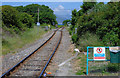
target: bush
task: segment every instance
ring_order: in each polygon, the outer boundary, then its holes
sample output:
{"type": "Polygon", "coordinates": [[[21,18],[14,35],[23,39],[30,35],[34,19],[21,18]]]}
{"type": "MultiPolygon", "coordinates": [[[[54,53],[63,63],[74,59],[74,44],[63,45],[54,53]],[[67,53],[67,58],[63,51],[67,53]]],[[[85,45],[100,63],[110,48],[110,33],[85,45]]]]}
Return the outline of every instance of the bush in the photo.
{"type": "Polygon", "coordinates": [[[80,50],[83,51],[87,51],[86,47],[89,46],[104,46],[103,42],[101,40],[100,42],[99,36],[98,36],[95,34],[88,32],[87,31],[84,35],[80,36],[78,41],[78,45],[80,45],[80,50]]]}
{"type": "Polygon", "coordinates": [[[107,68],[108,70],[108,72],[118,72],[120,70],[119,65],[120,64],[114,63],[109,63],[107,68]]]}
{"type": "Polygon", "coordinates": [[[72,31],[70,30],[69,29],[69,34],[72,35],[72,31]]]}
{"type": "Polygon", "coordinates": [[[113,33],[112,31],[108,33],[104,36],[103,40],[105,45],[112,45],[110,46],[118,45],[118,43],[120,40],[117,33],[116,35],[114,31],[113,33]]]}
{"type": "Polygon", "coordinates": [[[19,29],[23,29],[21,27],[21,23],[19,18],[18,11],[14,8],[11,6],[2,6],[2,20],[6,27],[7,26],[9,28],[15,28],[13,26],[17,27],[19,29]]]}
{"type": "Polygon", "coordinates": [[[78,39],[77,34],[73,34],[72,39],[73,43],[76,43],[78,39]]]}
{"type": "Polygon", "coordinates": [[[26,13],[21,13],[20,17],[21,15],[21,18],[20,19],[23,24],[25,24],[25,27],[28,28],[33,28],[34,19],[33,21],[32,16],[26,13]]]}
{"type": "Polygon", "coordinates": [[[80,36],[86,32],[89,31],[93,33],[95,33],[100,36],[98,37],[105,42],[103,43],[108,45],[106,46],[118,46],[120,41],[119,38],[120,40],[120,35],[117,34],[120,34],[120,26],[119,28],[120,24],[119,18],[120,14],[119,12],[120,5],[119,5],[120,3],[109,3],[111,4],[97,4],[88,14],[84,14],[81,16],[79,18],[77,22],[78,26],[78,35],[80,36]],[[99,5],[99,7],[97,6],[99,5]]]}
{"type": "Polygon", "coordinates": [[[18,12],[14,7],[10,6],[6,5],[8,6],[2,6],[2,17],[3,21],[2,19],[3,23],[2,21],[3,27],[3,28],[8,29],[5,31],[9,30],[9,32],[13,33],[10,31],[16,32],[14,33],[20,34],[22,30],[23,31],[24,31],[28,28],[33,28],[33,24],[34,22],[32,16],[26,13],[18,12]]]}

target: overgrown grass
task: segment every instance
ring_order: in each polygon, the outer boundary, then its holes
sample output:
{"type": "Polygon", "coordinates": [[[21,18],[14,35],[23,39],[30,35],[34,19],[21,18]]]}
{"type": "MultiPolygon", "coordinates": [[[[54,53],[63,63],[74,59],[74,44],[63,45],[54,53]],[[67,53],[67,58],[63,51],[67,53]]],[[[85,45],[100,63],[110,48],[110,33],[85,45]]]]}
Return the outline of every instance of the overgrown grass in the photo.
{"type": "MultiPolygon", "coordinates": [[[[94,76],[117,76],[119,71],[120,71],[120,67],[119,69],[120,65],[119,67],[120,64],[116,63],[116,64],[108,62],[102,61],[98,61],[90,62],[89,60],[89,75],[94,76]]],[[[87,59],[86,55],[85,55],[82,53],[77,56],[80,56],[76,59],[81,61],[79,61],[79,65],[80,69],[78,71],[77,69],[76,75],[86,75],[86,57],[87,59]]]]}
{"type": "Polygon", "coordinates": [[[5,38],[3,39],[2,40],[2,54],[4,55],[11,52],[11,53],[15,53],[15,50],[21,48],[23,48],[26,44],[30,44],[39,39],[40,38],[42,38],[40,37],[48,31],[44,31],[44,29],[40,27],[35,26],[34,28],[29,29],[21,34],[22,35],[8,36],[9,35],[5,36],[4,34],[5,38]]]}
{"type": "Polygon", "coordinates": [[[89,74],[91,75],[104,76],[117,76],[118,74],[119,68],[119,64],[114,64],[109,62],[105,62],[101,61],[102,62],[91,62],[91,64],[89,64],[89,74]]]}
{"type": "Polygon", "coordinates": [[[78,61],[80,58],[79,67],[80,65],[80,70],[76,72],[76,75],[85,75],[86,73],[86,55],[85,55],[81,53],[80,55],[79,53],[78,61]]]}
{"type": "Polygon", "coordinates": [[[104,46],[103,42],[99,39],[99,35],[98,37],[97,35],[92,33],[86,32],[85,34],[80,37],[79,38],[78,43],[77,41],[78,46],[81,51],[87,51],[87,46],[104,46]]]}

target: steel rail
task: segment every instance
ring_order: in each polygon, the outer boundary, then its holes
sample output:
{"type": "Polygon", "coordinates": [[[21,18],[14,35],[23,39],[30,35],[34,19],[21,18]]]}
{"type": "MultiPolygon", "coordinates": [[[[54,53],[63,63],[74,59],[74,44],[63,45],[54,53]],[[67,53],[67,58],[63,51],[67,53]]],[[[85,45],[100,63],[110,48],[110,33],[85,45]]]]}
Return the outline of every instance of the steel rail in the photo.
{"type": "MultiPolygon", "coordinates": [[[[42,76],[50,61],[51,61],[52,58],[56,51],[61,41],[62,38],[62,30],[61,30],[61,35],[60,35],[60,38],[58,42],[57,45],[54,50],[48,61],[47,62],[41,73],[40,74],[38,78],[42,78],[42,76]]],[[[63,29],[63,28],[62,28],[63,29]]]]}
{"type": "Polygon", "coordinates": [[[3,74],[0,76],[0,78],[5,78],[3,77],[9,76],[11,71],[15,70],[16,67],[20,66],[21,62],[22,63],[27,59],[38,50],[50,40],[55,34],[58,29],[56,30],[55,30],[51,37],[47,40],[39,47],[34,51],[31,53],[18,63],[7,71],[3,74]]]}

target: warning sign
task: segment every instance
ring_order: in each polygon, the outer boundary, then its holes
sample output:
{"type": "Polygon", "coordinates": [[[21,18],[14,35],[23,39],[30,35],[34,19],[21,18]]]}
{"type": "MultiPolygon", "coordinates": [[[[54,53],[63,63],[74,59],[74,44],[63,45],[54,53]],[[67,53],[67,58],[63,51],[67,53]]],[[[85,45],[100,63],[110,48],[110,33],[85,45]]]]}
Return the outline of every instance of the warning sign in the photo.
{"type": "Polygon", "coordinates": [[[94,57],[94,60],[105,60],[105,47],[94,47],[94,55],[93,53],[94,57]]]}

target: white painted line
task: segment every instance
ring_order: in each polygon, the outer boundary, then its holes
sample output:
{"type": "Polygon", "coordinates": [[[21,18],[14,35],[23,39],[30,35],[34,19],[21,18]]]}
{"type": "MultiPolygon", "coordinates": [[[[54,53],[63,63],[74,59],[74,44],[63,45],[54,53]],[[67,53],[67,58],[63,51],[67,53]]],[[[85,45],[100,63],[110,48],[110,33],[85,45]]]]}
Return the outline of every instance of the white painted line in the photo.
{"type": "Polygon", "coordinates": [[[76,55],[72,57],[58,65],[59,67],[63,65],[74,58],[78,55],[78,52],[76,52],[76,55]]]}

